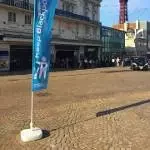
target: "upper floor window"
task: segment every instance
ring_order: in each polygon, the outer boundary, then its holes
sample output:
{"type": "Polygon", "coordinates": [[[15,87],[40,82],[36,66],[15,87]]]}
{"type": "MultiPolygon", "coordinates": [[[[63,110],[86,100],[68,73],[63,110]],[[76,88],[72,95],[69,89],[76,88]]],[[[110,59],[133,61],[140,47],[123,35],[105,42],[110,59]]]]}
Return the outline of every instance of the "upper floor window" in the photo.
{"type": "Polygon", "coordinates": [[[70,9],[69,11],[73,13],[74,11],[74,5],[72,5],[71,4],[70,9]]]}
{"type": "Polygon", "coordinates": [[[16,20],[16,13],[12,12],[8,12],[8,22],[14,22],[15,24],[16,20]]]}
{"type": "Polygon", "coordinates": [[[62,6],[63,8],[63,10],[66,10],[66,3],[64,1],[62,6]]]}
{"type": "Polygon", "coordinates": [[[73,13],[75,8],[75,5],[72,3],[65,1],[63,3],[63,10],[68,11],[73,13]]]}
{"type": "Polygon", "coordinates": [[[92,13],[92,20],[96,20],[96,14],[94,13],[92,13]]]}
{"type": "Polygon", "coordinates": [[[29,0],[23,0],[23,4],[22,2],[23,6],[24,9],[29,9],[29,0]]]}
{"type": "Polygon", "coordinates": [[[30,14],[26,14],[25,17],[25,24],[31,24],[31,18],[32,18],[30,14]]]}
{"type": "Polygon", "coordinates": [[[79,32],[79,24],[76,24],[76,36],[78,36],[79,32]]]}
{"type": "Polygon", "coordinates": [[[86,36],[88,36],[89,38],[90,34],[90,27],[89,26],[85,26],[85,32],[86,36]]]}
{"type": "Polygon", "coordinates": [[[94,4],[92,7],[92,20],[96,20],[96,14],[98,13],[97,10],[98,9],[94,4]]]}
{"type": "Polygon", "coordinates": [[[97,28],[93,28],[93,34],[94,38],[98,38],[96,37],[97,35],[97,28]]]}

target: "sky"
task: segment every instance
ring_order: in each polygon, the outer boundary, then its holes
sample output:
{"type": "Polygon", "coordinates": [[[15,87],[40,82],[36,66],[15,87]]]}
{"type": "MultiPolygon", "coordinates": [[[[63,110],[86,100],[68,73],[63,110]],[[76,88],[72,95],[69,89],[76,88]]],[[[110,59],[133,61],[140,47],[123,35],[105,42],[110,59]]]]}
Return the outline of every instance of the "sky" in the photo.
{"type": "MultiPolygon", "coordinates": [[[[112,27],[111,26],[114,24],[117,24],[119,19],[119,0],[102,0],[100,11],[100,19],[103,25],[112,27]]],[[[139,19],[140,20],[150,20],[150,0],[128,0],[128,10],[129,22],[133,22],[139,19]]]]}

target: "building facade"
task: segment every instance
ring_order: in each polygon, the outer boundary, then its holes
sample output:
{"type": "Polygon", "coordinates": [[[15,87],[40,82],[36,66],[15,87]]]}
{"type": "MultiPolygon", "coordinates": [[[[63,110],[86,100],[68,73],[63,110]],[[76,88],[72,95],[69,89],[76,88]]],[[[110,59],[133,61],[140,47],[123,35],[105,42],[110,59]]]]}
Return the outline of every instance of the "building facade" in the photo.
{"type": "MultiPolygon", "coordinates": [[[[100,17],[99,9],[101,0],[58,0],[58,6],[55,13],[55,18],[54,25],[52,30],[53,36],[52,42],[50,47],[51,49],[51,63],[57,67],[65,67],[60,65],[67,60],[69,64],[69,67],[75,67],[80,60],[85,58],[92,59],[93,54],[100,58],[100,47],[102,46],[101,41],[100,31],[101,25],[99,21],[100,17]]],[[[0,0],[0,71],[19,70],[24,69],[31,69],[32,57],[32,36],[33,4],[33,0],[0,0]]]]}
{"type": "Polygon", "coordinates": [[[101,58],[102,62],[102,66],[110,66],[112,63],[112,58],[116,58],[118,57],[122,58],[125,52],[125,32],[123,31],[108,27],[104,26],[102,26],[102,32],[101,30],[102,36],[102,45],[103,43],[102,49],[102,53],[101,58]]]}
{"type": "Polygon", "coordinates": [[[115,29],[119,29],[124,31],[126,32],[125,36],[125,40],[126,54],[131,56],[132,55],[139,55],[137,56],[145,55],[149,53],[150,53],[150,22],[146,21],[141,21],[137,20],[136,22],[131,23],[127,23],[115,25],[113,26],[115,29]]]}

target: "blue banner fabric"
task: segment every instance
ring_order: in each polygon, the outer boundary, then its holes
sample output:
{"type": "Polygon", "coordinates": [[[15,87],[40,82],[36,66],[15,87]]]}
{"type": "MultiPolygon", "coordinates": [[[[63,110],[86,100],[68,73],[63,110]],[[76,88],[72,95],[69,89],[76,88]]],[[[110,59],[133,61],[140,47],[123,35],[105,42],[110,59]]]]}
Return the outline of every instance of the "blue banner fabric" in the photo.
{"type": "Polygon", "coordinates": [[[43,90],[41,89],[46,89],[48,85],[48,81],[50,60],[50,55],[51,51],[50,44],[52,37],[52,32],[51,32],[54,20],[55,11],[57,3],[57,0],[34,0],[34,12],[33,31],[33,45],[32,64],[32,90],[33,92],[43,90]]]}

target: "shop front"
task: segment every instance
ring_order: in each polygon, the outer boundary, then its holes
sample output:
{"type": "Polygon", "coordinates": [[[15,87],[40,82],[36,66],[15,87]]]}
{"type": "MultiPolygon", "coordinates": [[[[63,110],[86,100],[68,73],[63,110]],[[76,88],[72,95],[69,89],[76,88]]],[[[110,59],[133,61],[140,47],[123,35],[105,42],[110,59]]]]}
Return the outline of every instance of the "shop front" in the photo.
{"type": "Polygon", "coordinates": [[[87,46],[85,46],[84,55],[84,61],[86,59],[87,60],[87,64],[88,68],[94,67],[98,67],[99,61],[98,55],[99,55],[98,51],[98,47],[94,47],[93,45],[93,47],[87,46]]]}
{"type": "Polygon", "coordinates": [[[0,45],[0,71],[9,71],[10,67],[9,66],[9,45],[1,44],[0,45]]]}
{"type": "Polygon", "coordinates": [[[32,64],[32,46],[20,45],[11,45],[10,48],[10,71],[16,71],[31,70],[32,64]]]}
{"type": "Polygon", "coordinates": [[[63,45],[56,45],[55,47],[56,55],[55,64],[55,68],[62,68],[69,69],[78,68],[78,60],[79,50],[79,46],[63,45]]]}

